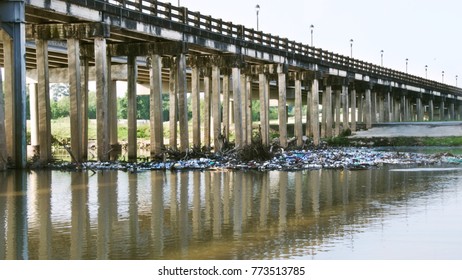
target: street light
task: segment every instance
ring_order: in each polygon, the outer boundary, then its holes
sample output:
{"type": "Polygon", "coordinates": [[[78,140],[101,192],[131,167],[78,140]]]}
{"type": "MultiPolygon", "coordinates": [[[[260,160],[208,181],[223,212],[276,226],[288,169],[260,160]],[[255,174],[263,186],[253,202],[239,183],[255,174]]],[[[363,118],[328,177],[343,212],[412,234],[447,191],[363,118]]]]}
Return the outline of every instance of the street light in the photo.
{"type": "Polygon", "coordinates": [[[443,69],[442,74],[442,83],[444,83],[444,75],[445,73],[443,69]]]}
{"type": "Polygon", "coordinates": [[[256,9],[257,25],[257,31],[259,31],[259,17],[260,5],[257,4],[255,8],[256,9]]]}
{"type": "Polygon", "coordinates": [[[313,36],[314,26],[312,23],[310,27],[311,35],[311,46],[313,47],[314,46],[313,41],[313,36]]]}
{"type": "Polygon", "coordinates": [[[180,7],[180,0],[178,0],[178,7],[180,7]]]}
{"type": "Polygon", "coordinates": [[[353,55],[353,41],[354,43],[353,39],[350,39],[350,56],[352,59],[353,55]]]}
{"type": "Polygon", "coordinates": [[[408,73],[408,58],[406,58],[406,73],[408,73]]]}
{"type": "Polygon", "coordinates": [[[425,65],[425,77],[427,80],[427,73],[428,65],[425,65]]]}
{"type": "Polygon", "coordinates": [[[456,79],[456,83],[455,85],[457,88],[458,84],[458,75],[456,75],[455,77],[456,79]]]}
{"type": "Polygon", "coordinates": [[[381,65],[383,68],[383,58],[384,50],[381,50],[381,65]]]}

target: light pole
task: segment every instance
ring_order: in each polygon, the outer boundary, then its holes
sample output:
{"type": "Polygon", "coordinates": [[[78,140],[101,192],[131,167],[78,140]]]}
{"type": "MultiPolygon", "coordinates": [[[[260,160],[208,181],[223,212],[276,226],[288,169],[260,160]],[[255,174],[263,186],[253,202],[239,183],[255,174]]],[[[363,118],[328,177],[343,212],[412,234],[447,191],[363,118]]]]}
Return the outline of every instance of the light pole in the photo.
{"type": "Polygon", "coordinates": [[[383,68],[383,58],[384,50],[381,50],[381,65],[383,68]]]}
{"type": "Polygon", "coordinates": [[[178,0],[178,7],[180,7],[180,0],[178,0]]]}
{"type": "Polygon", "coordinates": [[[313,36],[314,26],[312,23],[310,27],[311,35],[311,47],[313,47],[314,46],[313,41],[313,36]]]}
{"type": "Polygon", "coordinates": [[[259,17],[260,5],[257,4],[255,8],[256,10],[257,26],[257,31],[259,31],[259,17]]]}
{"type": "Polygon", "coordinates": [[[408,58],[406,58],[406,73],[408,73],[408,58]]]}
{"type": "Polygon", "coordinates": [[[442,74],[442,83],[444,83],[444,75],[445,73],[443,69],[442,74]]]}
{"type": "Polygon", "coordinates": [[[427,75],[428,65],[425,65],[425,77],[427,80],[427,75]]]}
{"type": "Polygon", "coordinates": [[[353,41],[354,43],[353,39],[350,39],[350,56],[352,59],[353,55],[353,41]]]}
{"type": "Polygon", "coordinates": [[[455,77],[456,79],[456,83],[455,85],[457,88],[458,84],[458,75],[456,75],[455,77]]]}

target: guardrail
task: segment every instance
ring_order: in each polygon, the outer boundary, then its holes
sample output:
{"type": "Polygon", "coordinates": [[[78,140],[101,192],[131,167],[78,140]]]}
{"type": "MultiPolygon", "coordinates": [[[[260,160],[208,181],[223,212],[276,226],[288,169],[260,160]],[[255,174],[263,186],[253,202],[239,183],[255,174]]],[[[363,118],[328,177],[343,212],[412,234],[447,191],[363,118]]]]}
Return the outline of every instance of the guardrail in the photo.
{"type": "MultiPolygon", "coordinates": [[[[348,69],[349,71],[366,75],[373,75],[379,78],[383,78],[420,87],[429,88],[443,93],[462,96],[462,89],[460,88],[430,80],[370,63],[303,44],[250,28],[204,15],[198,12],[189,11],[186,7],[179,7],[171,4],[153,0],[94,0],[97,2],[105,3],[167,20],[221,35],[237,39],[247,43],[252,43],[279,51],[284,51],[288,53],[304,56],[308,61],[342,69],[348,69]]],[[[74,2],[86,2],[86,0],[70,0],[74,2]]]]}

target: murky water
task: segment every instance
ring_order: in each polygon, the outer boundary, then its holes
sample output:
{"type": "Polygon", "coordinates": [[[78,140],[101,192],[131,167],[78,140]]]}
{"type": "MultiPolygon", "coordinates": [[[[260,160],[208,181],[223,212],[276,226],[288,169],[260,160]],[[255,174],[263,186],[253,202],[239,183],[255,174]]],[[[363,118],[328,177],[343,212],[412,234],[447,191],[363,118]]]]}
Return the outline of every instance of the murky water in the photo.
{"type": "Polygon", "coordinates": [[[380,169],[355,171],[337,170],[323,170],[296,172],[235,172],[231,171],[147,172],[135,174],[117,171],[70,173],[56,171],[0,172],[0,259],[300,259],[462,259],[462,169],[458,167],[419,169],[384,167],[380,169]]]}

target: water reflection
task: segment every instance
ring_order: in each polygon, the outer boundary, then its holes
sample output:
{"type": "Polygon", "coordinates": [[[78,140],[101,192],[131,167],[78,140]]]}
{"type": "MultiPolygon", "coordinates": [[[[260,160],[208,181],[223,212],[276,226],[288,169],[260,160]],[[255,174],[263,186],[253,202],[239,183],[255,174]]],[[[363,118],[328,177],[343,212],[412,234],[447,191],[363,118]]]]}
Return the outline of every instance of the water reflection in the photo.
{"type": "MultiPolygon", "coordinates": [[[[0,259],[244,259],[309,258],[335,251],[336,246],[343,243],[351,251],[355,252],[359,237],[364,232],[383,230],[397,219],[411,219],[416,212],[432,215],[430,204],[442,197],[462,195],[458,190],[462,173],[460,169],[434,170],[390,170],[384,168],[375,170],[354,171],[340,170],[321,170],[297,172],[233,172],[229,171],[191,172],[173,172],[155,171],[136,174],[113,171],[102,171],[90,176],[87,172],[67,173],[54,171],[0,172],[0,259]]],[[[427,235],[422,240],[439,239],[444,237],[427,235]]],[[[461,244],[460,239],[454,238],[452,246],[461,244]]],[[[460,222],[460,215],[455,213],[454,220],[460,222]]],[[[400,254],[396,253],[388,258],[400,258],[400,254]]],[[[454,221],[456,233],[461,231],[454,221]]]]}

